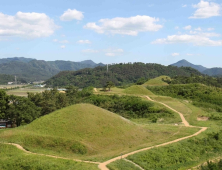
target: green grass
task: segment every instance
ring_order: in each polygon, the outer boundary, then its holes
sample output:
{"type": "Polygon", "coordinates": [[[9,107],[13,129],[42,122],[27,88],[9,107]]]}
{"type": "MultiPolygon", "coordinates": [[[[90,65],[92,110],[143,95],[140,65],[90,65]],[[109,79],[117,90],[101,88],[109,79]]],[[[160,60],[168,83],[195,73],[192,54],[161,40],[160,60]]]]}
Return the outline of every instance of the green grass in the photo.
{"type": "Polygon", "coordinates": [[[107,167],[111,170],[139,170],[141,169],[137,167],[133,164],[124,160],[125,159],[122,159],[118,160],[109,164],[108,165],[107,167]]]}
{"type": "Polygon", "coordinates": [[[44,169],[51,170],[74,170],[72,169],[79,170],[98,170],[98,165],[94,164],[85,163],[72,161],[73,160],[67,160],[52,158],[44,156],[41,156],[24,153],[24,152],[16,148],[15,146],[3,144],[0,144],[0,169],[3,170],[14,170],[12,169],[21,170],[46,170],[44,169]]]}
{"type": "Polygon", "coordinates": [[[162,76],[152,79],[149,80],[142,85],[145,86],[164,86],[168,85],[166,82],[162,81],[162,78],[166,79],[170,79],[170,77],[166,76],[162,76]]]}
{"type": "Polygon", "coordinates": [[[24,96],[28,96],[27,95],[28,92],[33,93],[40,93],[46,90],[45,88],[32,88],[28,87],[26,88],[21,88],[13,90],[10,90],[6,92],[8,95],[24,96]]]}
{"type": "Polygon", "coordinates": [[[124,93],[129,94],[133,94],[136,95],[134,94],[141,95],[153,95],[153,93],[143,86],[139,85],[133,85],[133,86],[127,88],[122,92],[124,93]]]}
{"type": "Polygon", "coordinates": [[[5,142],[11,142],[20,144],[25,148],[33,152],[42,153],[86,160],[92,160],[99,161],[106,160],[112,157],[138,149],[162,143],[176,139],[182,136],[187,136],[196,132],[199,129],[165,125],[158,126],[158,124],[139,125],[101,108],[88,104],[78,104],[76,105],[70,106],[47,115],[40,118],[31,123],[31,124],[14,129],[0,130],[0,141],[5,142]],[[88,153],[85,153],[85,148],[88,153]]]}

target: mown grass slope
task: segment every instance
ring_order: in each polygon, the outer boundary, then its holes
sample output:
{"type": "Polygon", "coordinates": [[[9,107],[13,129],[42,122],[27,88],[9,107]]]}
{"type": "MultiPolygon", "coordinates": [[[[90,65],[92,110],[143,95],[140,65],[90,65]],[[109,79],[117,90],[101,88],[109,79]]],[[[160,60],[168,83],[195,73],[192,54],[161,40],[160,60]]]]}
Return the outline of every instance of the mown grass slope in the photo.
{"type": "Polygon", "coordinates": [[[133,85],[133,86],[126,88],[123,92],[123,93],[130,94],[146,95],[153,95],[153,93],[143,86],[139,85],[133,85]]]}
{"type": "Polygon", "coordinates": [[[164,79],[170,79],[170,77],[166,76],[162,75],[164,76],[160,76],[153,79],[151,79],[149,80],[142,85],[147,86],[164,86],[169,85],[165,82],[161,80],[164,79]]]}
{"type": "Polygon", "coordinates": [[[197,131],[197,129],[193,128],[180,127],[164,125],[160,127],[151,125],[147,126],[138,125],[113,113],[90,104],[76,104],[54,112],[48,115],[42,117],[32,122],[31,124],[14,129],[8,129],[0,132],[0,141],[17,143],[21,145],[25,148],[33,152],[58,155],[60,156],[99,161],[140,148],[153,145],[159,143],[161,143],[175,139],[179,137],[189,135],[197,131]]]}

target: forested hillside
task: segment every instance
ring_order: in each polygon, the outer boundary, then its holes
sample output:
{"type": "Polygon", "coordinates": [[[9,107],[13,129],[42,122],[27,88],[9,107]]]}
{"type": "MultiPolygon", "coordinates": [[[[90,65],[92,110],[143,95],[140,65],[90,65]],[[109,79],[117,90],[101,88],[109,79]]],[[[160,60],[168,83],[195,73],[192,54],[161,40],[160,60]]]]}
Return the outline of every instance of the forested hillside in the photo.
{"type": "Polygon", "coordinates": [[[37,60],[29,58],[20,57],[16,57],[14,58],[6,58],[0,59],[0,73],[2,74],[6,74],[15,76],[15,75],[20,79],[22,79],[28,82],[29,81],[47,80],[48,79],[54,75],[55,75],[61,71],[68,70],[77,70],[85,68],[93,68],[97,66],[105,65],[101,63],[97,64],[90,60],[82,61],[83,62],[62,61],[63,60],[51,61],[37,60]]]}
{"type": "MultiPolygon", "coordinates": [[[[8,82],[14,82],[15,81],[15,77],[11,75],[1,74],[0,75],[0,84],[8,84],[8,82]]],[[[24,80],[25,79],[19,78],[17,79],[17,83],[26,83],[26,81],[24,80]]]]}
{"type": "Polygon", "coordinates": [[[88,87],[86,86],[103,87],[107,81],[111,81],[115,83],[116,86],[125,85],[125,84],[134,83],[139,79],[143,77],[146,79],[154,78],[163,75],[170,76],[172,77],[177,75],[186,76],[190,76],[191,74],[200,75],[202,74],[195,69],[184,67],[180,68],[173,66],[165,66],[158,64],[154,64],[150,63],[146,64],[142,63],[135,63],[133,64],[129,63],[125,64],[119,63],[121,64],[110,65],[108,73],[106,67],[97,67],[93,69],[88,68],[76,71],[63,71],[46,81],[47,86],[60,87],[68,85],[73,85],[79,87],[88,87]]]}

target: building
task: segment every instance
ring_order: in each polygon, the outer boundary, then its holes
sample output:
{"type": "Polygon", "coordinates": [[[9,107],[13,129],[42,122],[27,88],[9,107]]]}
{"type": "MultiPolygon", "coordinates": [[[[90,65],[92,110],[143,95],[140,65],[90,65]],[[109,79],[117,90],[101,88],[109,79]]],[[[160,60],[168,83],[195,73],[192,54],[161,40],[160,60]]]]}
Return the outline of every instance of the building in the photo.
{"type": "Polygon", "coordinates": [[[0,129],[8,128],[12,128],[12,122],[7,120],[1,119],[0,120],[0,129]]]}

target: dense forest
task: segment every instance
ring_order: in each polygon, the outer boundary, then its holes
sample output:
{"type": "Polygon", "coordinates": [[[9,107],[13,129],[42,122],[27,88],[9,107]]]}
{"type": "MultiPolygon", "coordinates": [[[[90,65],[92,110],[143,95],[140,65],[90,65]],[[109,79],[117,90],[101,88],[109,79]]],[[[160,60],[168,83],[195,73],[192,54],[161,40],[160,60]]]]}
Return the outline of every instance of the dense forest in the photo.
{"type": "Polygon", "coordinates": [[[46,81],[46,84],[50,87],[63,87],[67,85],[72,85],[77,86],[81,88],[90,86],[99,87],[103,87],[107,81],[112,81],[116,86],[127,85],[125,84],[135,83],[138,79],[142,78],[149,79],[164,75],[172,77],[178,75],[185,76],[189,76],[192,74],[201,75],[201,73],[194,69],[186,67],[180,68],[173,66],[164,66],[159,64],[155,64],[147,63],[148,64],[140,63],[129,63],[125,64],[119,63],[121,64],[117,64],[109,66],[108,73],[106,67],[97,67],[93,69],[88,68],[76,71],[63,71],[46,81]]]}

